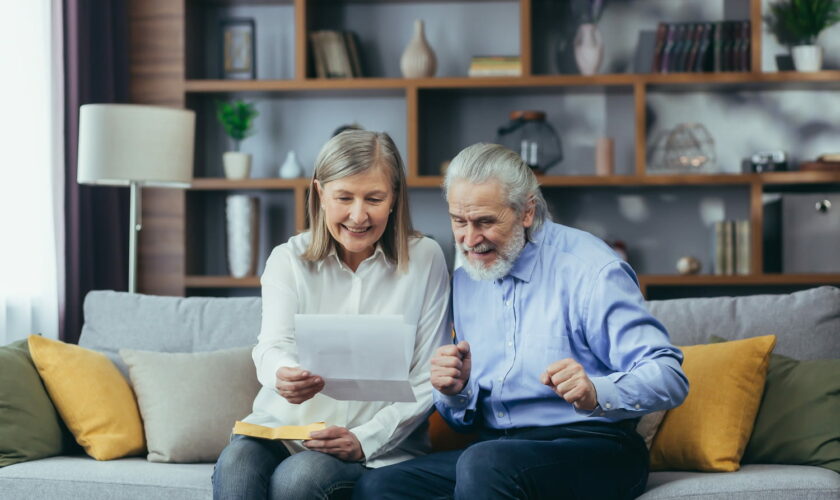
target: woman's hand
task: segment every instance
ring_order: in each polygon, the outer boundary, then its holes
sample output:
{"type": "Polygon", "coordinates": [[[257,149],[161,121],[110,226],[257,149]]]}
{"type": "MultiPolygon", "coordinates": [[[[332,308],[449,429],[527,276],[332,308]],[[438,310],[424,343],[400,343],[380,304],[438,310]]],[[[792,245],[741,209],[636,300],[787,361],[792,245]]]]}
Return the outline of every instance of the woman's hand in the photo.
{"type": "Polygon", "coordinates": [[[304,446],[311,450],[330,454],[342,460],[349,461],[359,461],[364,460],[365,456],[360,443],[354,434],[346,428],[337,426],[331,426],[323,430],[311,432],[310,435],[311,439],[303,442],[304,446]]]}
{"type": "Polygon", "coordinates": [[[299,404],[312,398],[316,394],[322,390],[324,386],[324,382],[322,378],[307,371],[300,368],[282,367],[277,370],[276,374],[275,391],[292,404],[299,404]]]}

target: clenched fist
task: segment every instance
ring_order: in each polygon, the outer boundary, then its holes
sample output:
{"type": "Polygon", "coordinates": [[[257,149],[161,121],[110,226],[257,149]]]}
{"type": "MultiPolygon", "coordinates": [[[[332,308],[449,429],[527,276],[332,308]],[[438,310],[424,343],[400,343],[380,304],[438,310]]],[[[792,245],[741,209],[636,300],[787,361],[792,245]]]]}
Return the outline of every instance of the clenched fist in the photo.
{"type": "Polygon", "coordinates": [[[446,345],[438,348],[434,356],[431,360],[431,382],[434,388],[446,395],[454,395],[461,392],[469,379],[471,367],[471,357],[469,344],[464,340],[455,345],[446,345]]]}
{"type": "Polygon", "coordinates": [[[579,409],[586,410],[592,410],[598,405],[596,389],[581,365],[570,357],[553,363],[552,363],[540,377],[540,381],[553,389],[556,394],[579,409]]]}
{"type": "Polygon", "coordinates": [[[324,380],[320,377],[300,368],[282,367],[276,371],[275,391],[281,396],[291,403],[295,404],[299,404],[311,398],[323,389],[324,385],[324,380]]]}

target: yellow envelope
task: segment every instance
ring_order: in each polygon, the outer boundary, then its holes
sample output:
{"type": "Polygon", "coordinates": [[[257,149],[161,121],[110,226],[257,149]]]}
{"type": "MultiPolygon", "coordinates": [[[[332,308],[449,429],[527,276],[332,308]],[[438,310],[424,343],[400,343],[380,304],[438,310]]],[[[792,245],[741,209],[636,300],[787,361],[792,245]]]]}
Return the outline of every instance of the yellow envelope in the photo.
{"type": "Polygon", "coordinates": [[[310,432],[326,429],[326,425],[323,421],[301,426],[287,425],[274,428],[238,421],[234,425],[233,433],[258,438],[276,440],[283,439],[310,440],[310,432]]]}

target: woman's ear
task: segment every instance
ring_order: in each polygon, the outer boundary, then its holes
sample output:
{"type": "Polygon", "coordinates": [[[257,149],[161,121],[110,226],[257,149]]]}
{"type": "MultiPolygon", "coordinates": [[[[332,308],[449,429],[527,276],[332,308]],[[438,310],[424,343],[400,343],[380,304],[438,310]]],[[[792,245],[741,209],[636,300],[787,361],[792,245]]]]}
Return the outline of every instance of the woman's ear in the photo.
{"type": "Polygon", "coordinates": [[[313,183],[315,187],[320,201],[323,202],[324,195],[323,192],[323,188],[320,182],[317,179],[313,181],[313,183]]]}

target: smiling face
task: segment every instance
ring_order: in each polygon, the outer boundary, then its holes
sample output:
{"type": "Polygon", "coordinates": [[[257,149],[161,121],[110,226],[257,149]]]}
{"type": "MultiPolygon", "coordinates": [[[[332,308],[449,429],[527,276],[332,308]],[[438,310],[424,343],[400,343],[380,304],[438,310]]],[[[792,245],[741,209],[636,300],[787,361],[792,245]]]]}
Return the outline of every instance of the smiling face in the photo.
{"type": "Polygon", "coordinates": [[[315,181],[325,218],[326,226],[333,239],[339,244],[338,250],[340,258],[354,271],[362,261],[373,254],[376,244],[382,236],[387,226],[390,213],[394,203],[394,194],[391,180],[383,167],[372,167],[360,173],[331,181],[324,184],[315,181]]]}
{"type": "Polygon", "coordinates": [[[455,180],[448,190],[448,203],[453,232],[457,249],[466,258],[466,270],[475,279],[499,279],[508,273],[525,244],[525,229],[533,224],[534,208],[532,203],[522,214],[517,213],[507,202],[505,190],[499,182],[491,181],[480,184],[473,184],[463,180],[455,180]]]}

